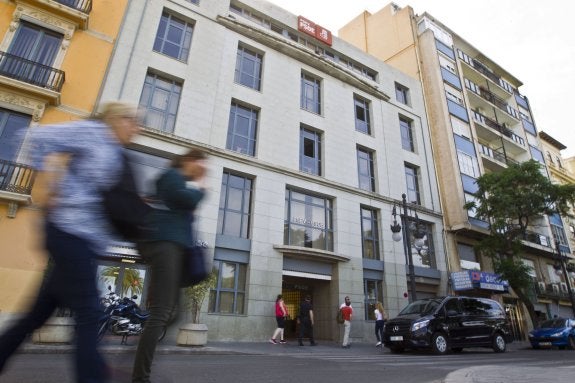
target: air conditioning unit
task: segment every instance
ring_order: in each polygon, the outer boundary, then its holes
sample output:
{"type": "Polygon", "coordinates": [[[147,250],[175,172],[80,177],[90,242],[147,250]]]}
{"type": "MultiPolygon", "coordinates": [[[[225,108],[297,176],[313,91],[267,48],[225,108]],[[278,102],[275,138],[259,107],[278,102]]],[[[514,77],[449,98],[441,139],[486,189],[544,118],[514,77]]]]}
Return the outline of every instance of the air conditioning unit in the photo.
{"type": "Polygon", "coordinates": [[[546,286],[545,282],[539,281],[538,284],[539,292],[544,293],[546,290],[546,286]]]}
{"type": "Polygon", "coordinates": [[[559,294],[559,284],[557,283],[553,283],[552,286],[553,293],[558,294],[559,294]]]}
{"type": "Polygon", "coordinates": [[[560,282],[561,290],[564,293],[568,293],[568,291],[567,284],[563,282],[561,284],[560,282]]]}

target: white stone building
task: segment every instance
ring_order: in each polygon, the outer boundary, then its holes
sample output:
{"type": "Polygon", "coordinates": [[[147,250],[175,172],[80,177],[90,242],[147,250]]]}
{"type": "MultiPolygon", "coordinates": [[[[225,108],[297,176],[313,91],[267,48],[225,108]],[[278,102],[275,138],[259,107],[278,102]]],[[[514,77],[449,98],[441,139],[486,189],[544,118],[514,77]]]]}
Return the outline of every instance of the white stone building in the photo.
{"type": "MultiPolygon", "coordinates": [[[[351,335],[356,341],[373,341],[373,307],[376,300],[382,301],[392,316],[407,304],[408,278],[403,242],[393,242],[390,229],[392,208],[406,193],[411,215],[416,207],[424,242],[412,247],[414,270],[418,298],[446,294],[447,278],[440,203],[420,82],[332,35],[320,26],[264,1],[195,0],[131,1],[100,100],[119,99],[139,103],[146,112],[145,129],[132,148],[141,173],[143,192],[152,193],[151,181],[173,153],[180,153],[193,146],[203,148],[210,154],[209,195],[198,213],[198,236],[209,243],[214,266],[218,271],[218,284],[207,299],[201,321],[208,325],[210,340],[266,340],[276,326],[273,308],[276,296],[282,293],[290,311],[287,334],[293,336],[299,303],[304,295],[311,294],[316,318],[315,335],[320,341],[340,338],[334,315],[344,296],[350,295],[355,312],[351,335]]],[[[100,270],[120,269],[118,278],[102,277],[102,284],[118,282],[137,271],[145,302],[146,266],[119,250],[117,255],[101,261],[100,270]]]]}

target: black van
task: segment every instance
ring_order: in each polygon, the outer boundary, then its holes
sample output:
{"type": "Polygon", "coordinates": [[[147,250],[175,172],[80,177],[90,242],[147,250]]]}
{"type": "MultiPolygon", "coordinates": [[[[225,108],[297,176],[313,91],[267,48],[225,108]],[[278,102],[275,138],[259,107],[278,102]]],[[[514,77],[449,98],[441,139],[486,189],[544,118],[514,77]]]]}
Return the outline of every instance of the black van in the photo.
{"type": "Polygon", "coordinates": [[[401,352],[406,349],[430,349],[437,354],[444,354],[450,351],[458,352],[467,347],[490,347],[496,352],[505,352],[507,343],[512,343],[512,337],[508,321],[505,312],[499,303],[491,299],[455,296],[417,300],[411,303],[401,311],[397,317],[387,321],[385,325],[384,340],[384,346],[388,348],[393,352],[401,352]]]}

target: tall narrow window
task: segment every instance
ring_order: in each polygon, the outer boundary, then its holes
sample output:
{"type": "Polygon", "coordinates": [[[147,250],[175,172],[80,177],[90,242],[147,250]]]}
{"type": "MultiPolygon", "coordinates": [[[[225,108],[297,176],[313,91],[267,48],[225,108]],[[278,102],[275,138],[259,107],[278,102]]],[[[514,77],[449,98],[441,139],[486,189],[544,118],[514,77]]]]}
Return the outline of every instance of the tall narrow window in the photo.
{"type": "Polygon", "coordinates": [[[51,83],[53,74],[52,66],[60,48],[63,35],[46,28],[41,27],[21,20],[17,30],[6,55],[0,63],[0,75],[10,77],[36,85],[45,87],[51,83]]]}
{"type": "Polygon", "coordinates": [[[399,102],[406,105],[410,105],[409,94],[409,89],[406,87],[398,83],[395,83],[396,99],[399,102]]]}
{"type": "Polygon", "coordinates": [[[192,38],[193,28],[192,24],[189,23],[166,12],[164,12],[161,17],[153,48],[154,51],[162,53],[182,61],[187,61],[192,38]]]}
{"type": "Polygon", "coordinates": [[[365,316],[365,320],[376,320],[374,312],[376,307],[375,307],[377,302],[383,302],[383,290],[382,285],[383,285],[381,280],[376,280],[364,279],[364,298],[365,316]]]}
{"type": "Polygon", "coordinates": [[[245,298],[246,286],[247,264],[235,262],[223,261],[218,260],[213,262],[217,273],[217,280],[216,287],[210,291],[208,312],[212,313],[231,314],[236,314],[238,315],[245,314],[245,298]]]}
{"type": "Polygon", "coordinates": [[[234,102],[231,105],[227,138],[227,149],[253,156],[255,155],[256,136],[258,119],[258,111],[234,102]]]}
{"type": "Polygon", "coordinates": [[[301,97],[300,104],[301,108],[306,110],[317,114],[321,114],[321,81],[317,78],[302,72],[301,75],[301,97]]]}
{"type": "Polygon", "coordinates": [[[366,149],[361,148],[357,148],[358,174],[359,184],[359,188],[364,190],[371,191],[375,191],[375,178],[374,167],[373,152],[366,149]]]}
{"type": "Polygon", "coordinates": [[[146,112],[144,126],[173,134],[182,88],[182,84],[176,80],[168,79],[152,73],[147,74],[139,104],[146,112]]]}
{"type": "Polygon", "coordinates": [[[21,132],[28,127],[31,121],[31,116],[22,114],[6,109],[0,108],[0,160],[11,161],[15,161],[19,152],[22,141],[24,136],[21,132]]]}
{"type": "Polygon", "coordinates": [[[321,175],[321,133],[301,127],[300,130],[300,170],[315,175],[321,175]]]}
{"type": "Polygon", "coordinates": [[[256,90],[260,90],[261,82],[261,78],[262,62],[263,56],[260,54],[241,46],[238,47],[235,74],[235,82],[247,86],[256,90]]]}
{"type": "Polygon", "coordinates": [[[363,258],[380,260],[379,247],[379,228],[377,211],[373,209],[362,207],[361,210],[361,219],[362,241],[362,252],[363,258]]]}
{"type": "Polygon", "coordinates": [[[334,236],[332,219],[333,215],[332,201],[327,198],[288,189],[286,191],[286,203],[284,227],[284,244],[324,250],[333,251],[334,236]]]}
{"type": "Polygon", "coordinates": [[[369,109],[370,105],[369,101],[358,96],[354,95],[355,122],[355,127],[357,131],[368,134],[371,134],[370,113],[369,109]]]}
{"type": "Polygon", "coordinates": [[[414,152],[415,150],[413,136],[412,126],[412,122],[406,118],[400,117],[399,121],[401,134],[402,148],[409,151],[414,152]]]}
{"type": "Polygon", "coordinates": [[[227,171],[223,173],[217,229],[218,234],[244,238],[249,238],[249,233],[252,186],[252,179],[231,173],[227,171]]]}
{"type": "Polygon", "coordinates": [[[418,168],[411,165],[405,164],[405,173],[407,193],[407,199],[410,203],[421,204],[419,183],[418,176],[419,178],[418,172],[418,168]]]}

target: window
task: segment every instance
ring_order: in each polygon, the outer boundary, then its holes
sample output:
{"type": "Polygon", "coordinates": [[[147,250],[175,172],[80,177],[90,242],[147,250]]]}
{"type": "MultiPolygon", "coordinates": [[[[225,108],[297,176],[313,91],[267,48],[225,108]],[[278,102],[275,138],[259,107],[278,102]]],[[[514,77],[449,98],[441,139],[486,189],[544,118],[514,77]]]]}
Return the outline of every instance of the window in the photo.
{"type": "Polygon", "coordinates": [[[420,192],[419,183],[419,174],[418,167],[408,164],[404,164],[405,172],[406,184],[407,194],[407,198],[408,202],[413,203],[419,205],[421,204],[420,192]]]}
{"type": "Polygon", "coordinates": [[[301,108],[306,110],[317,114],[321,114],[321,81],[318,79],[312,76],[302,72],[301,77],[301,99],[300,104],[301,108]]]}
{"type": "Polygon", "coordinates": [[[315,175],[321,175],[321,133],[301,127],[300,130],[300,170],[315,175]]]}
{"type": "Polygon", "coordinates": [[[21,132],[28,127],[31,121],[31,116],[14,112],[6,109],[0,108],[0,160],[15,161],[18,155],[22,141],[24,136],[21,132]]]}
{"type": "Polygon", "coordinates": [[[168,79],[152,73],[148,73],[144,85],[139,104],[146,112],[144,124],[147,127],[163,131],[169,133],[173,133],[182,89],[182,84],[174,80],[168,79]]]}
{"type": "Polygon", "coordinates": [[[219,210],[217,230],[218,234],[226,235],[243,238],[249,238],[249,232],[251,207],[252,179],[239,175],[224,171],[222,179],[222,184],[220,196],[219,210]]]}
{"type": "Polygon", "coordinates": [[[298,246],[331,251],[333,251],[333,227],[332,216],[333,214],[332,201],[327,198],[288,189],[286,191],[286,214],[284,224],[284,244],[289,245],[298,246]]]}
{"type": "Polygon", "coordinates": [[[365,320],[375,320],[375,307],[377,302],[383,302],[383,294],[382,281],[378,280],[374,280],[364,279],[364,294],[365,320]]]}
{"type": "Polygon", "coordinates": [[[11,77],[36,85],[46,87],[55,81],[51,78],[54,74],[51,68],[60,49],[63,35],[48,29],[21,20],[18,28],[8,50],[8,55],[4,58],[0,64],[0,74],[11,77]]]}
{"type": "Polygon", "coordinates": [[[477,259],[473,246],[461,243],[457,243],[457,250],[459,257],[460,261],[460,265],[463,270],[481,270],[480,264],[477,259]]]}
{"type": "Polygon", "coordinates": [[[252,156],[256,155],[255,154],[256,137],[258,118],[258,111],[234,102],[232,102],[230,112],[226,148],[234,151],[252,156]]]}
{"type": "Polygon", "coordinates": [[[529,259],[522,258],[520,259],[524,266],[528,267],[529,268],[529,272],[528,273],[532,278],[536,278],[537,276],[535,269],[535,263],[534,261],[529,259]]]}
{"type": "Polygon", "coordinates": [[[553,235],[553,238],[557,239],[558,243],[561,245],[567,246],[570,245],[563,227],[553,223],[550,223],[550,227],[553,235]]]}
{"type": "Polygon", "coordinates": [[[458,135],[466,138],[470,140],[471,138],[470,126],[466,123],[455,117],[451,116],[450,117],[452,128],[454,133],[458,135]]]}
{"type": "Polygon", "coordinates": [[[229,314],[234,314],[238,315],[245,314],[245,297],[246,283],[247,265],[242,263],[223,261],[214,261],[214,267],[217,274],[217,280],[216,287],[210,291],[208,312],[212,313],[229,314]]]}
{"type": "Polygon", "coordinates": [[[373,152],[366,149],[357,148],[358,174],[358,178],[359,188],[363,190],[371,191],[375,191],[375,178],[374,167],[373,152]]]}
{"type": "Polygon", "coordinates": [[[361,207],[361,223],[362,245],[362,252],[363,258],[380,260],[379,243],[379,236],[378,215],[376,210],[364,207],[361,207]]]}
{"type": "Polygon", "coordinates": [[[547,158],[550,164],[554,164],[553,158],[550,152],[548,151],[546,152],[547,158]]]}
{"type": "Polygon", "coordinates": [[[370,113],[369,109],[370,107],[370,103],[369,101],[358,96],[354,95],[355,119],[355,127],[357,131],[368,134],[371,134],[370,113]]]}
{"type": "Polygon", "coordinates": [[[457,151],[457,152],[460,171],[461,173],[475,178],[479,177],[479,168],[478,163],[475,157],[469,155],[460,150],[457,151]]]}
{"type": "Polygon", "coordinates": [[[161,17],[153,48],[154,51],[162,53],[182,61],[187,61],[192,38],[193,28],[191,24],[172,15],[166,12],[164,12],[161,17]]]}
{"type": "Polygon", "coordinates": [[[186,0],[186,1],[194,4],[199,5],[199,0],[186,0]]]}
{"type": "Polygon", "coordinates": [[[415,148],[414,147],[412,127],[412,122],[406,118],[400,117],[399,121],[401,134],[402,148],[409,151],[414,152],[415,148]]]}
{"type": "Polygon", "coordinates": [[[563,168],[561,161],[561,158],[558,156],[556,156],[556,161],[559,168],[563,168]]]}
{"type": "Polygon", "coordinates": [[[262,62],[263,56],[260,54],[239,45],[237,53],[237,58],[235,72],[235,82],[247,86],[256,90],[260,90],[261,84],[261,80],[262,62]]]}
{"type": "Polygon", "coordinates": [[[398,83],[395,83],[395,86],[396,100],[401,103],[406,105],[410,105],[409,93],[409,89],[406,87],[398,83]]]}
{"type": "Polygon", "coordinates": [[[412,248],[413,264],[416,266],[426,268],[436,268],[435,263],[433,241],[432,235],[433,231],[432,225],[428,223],[420,221],[418,223],[413,220],[410,220],[410,237],[409,242],[412,248]]]}

